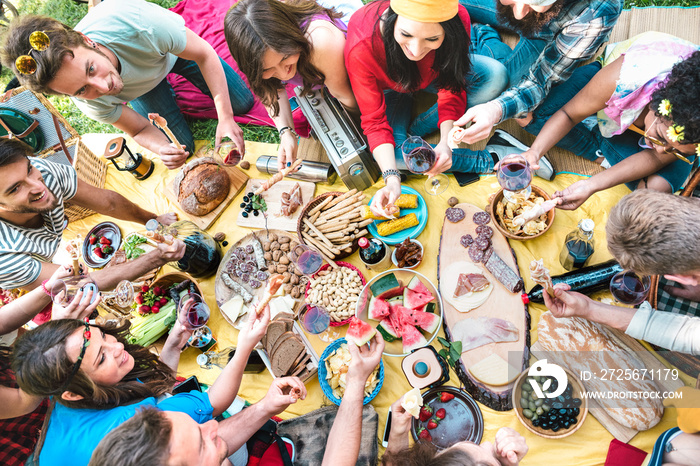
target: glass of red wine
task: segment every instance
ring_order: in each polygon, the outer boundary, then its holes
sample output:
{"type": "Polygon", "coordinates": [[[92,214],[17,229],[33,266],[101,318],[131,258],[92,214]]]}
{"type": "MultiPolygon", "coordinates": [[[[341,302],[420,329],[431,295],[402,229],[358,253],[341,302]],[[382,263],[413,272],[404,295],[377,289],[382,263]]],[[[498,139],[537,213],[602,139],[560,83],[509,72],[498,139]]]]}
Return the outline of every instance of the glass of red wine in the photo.
{"type": "Polygon", "coordinates": [[[298,244],[292,248],[289,254],[291,260],[294,264],[297,270],[298,270],[305,275],[310,276],[316,273],[321,267],[323,263],[323,257],[318,251],[302,244],[298,244]]]}
{"type": "Polygon", "coordinates": [[[53,303],[60,306],[64,307],[68,305],[72,302],[79,290],[83,289],[83,297],[80,302],[86,300],[88,291],[94,292],[90,300],[90,304],[96,300],[99,294],[99,290],[93,279],[88,275],[81,274],[57,280],[52,286],[50,291],[53,303]]]}
{"type": "Polygon", "coordinates": [[[610,283],[610,291],[616,300],[621,303],[631,305],[637,305],[642,303],[646,298],[649,292],[651,280],[649,276],[642,276],[630,271],[621,271],[614,275],[610,283]]]}
{"type": "Polygon", "coordinates": [[[513,154],[501,160],[497,172],[497,178],[499,185],[503,188],[504,196],[507,200],[513,201],[517,198],[528,198],[531,192],[532,171],[526,158],[519,154],[513,154]]]}
{"type": "MultiPolygon", "coordinates": [[[[425,174],[433,168],[436,162],[436,154],[433,148],[419,136],[411,136],[404,141],[401,148],[404,161],[408,170],[412,173],[421,175],[425,174]]],[[[446,175],[441,173],[428,178],[424,185],[425,190],[428,194],[435,195],[441,194],[449,187],[449,180],[446,175]]]]}
{"type": "Polygon", "coordinates": [[[305,304],[299,314],[299,321],[307,332],[311,334],[320,334],[328,328],[330,323],[330,315],[326,309],[326,308],[320,305],[312,304],[305,304]]]}
{"type": "Polygon", "coordinates": [[[210,309],[204,300],[199,294],[193,293],[188,293],[182,297],[179,303],[178,317],[182,325],[189,330],[193,330],[192,334],[188,340],[187,345],[200,348],[205,346],[212,340],[212,333],[209,327],[206,326],[210,316],[210,309]]]}

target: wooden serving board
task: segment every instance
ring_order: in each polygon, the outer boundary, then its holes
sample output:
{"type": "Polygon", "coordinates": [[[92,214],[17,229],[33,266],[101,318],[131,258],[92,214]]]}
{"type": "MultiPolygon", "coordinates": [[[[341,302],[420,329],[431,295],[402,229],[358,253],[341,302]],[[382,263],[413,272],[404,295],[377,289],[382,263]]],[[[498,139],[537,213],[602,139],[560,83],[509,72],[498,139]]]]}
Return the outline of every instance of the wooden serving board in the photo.
{"type": "MultiPolygon", "coordinates": [[[[219,162],[230,178],[230,190],[228,195],[214,210],[203,216],[197,216],[187,213],[179,207],[178,197],[174,189],[174,178],[167,183],[165,190],[165,195],[177,208],[180,218],[184,217],[190,220],[203,230],[206,230],[213,224],[241,190],[249,179],[247,175],[240,170],[237,166],[225,166],[218,156],[211,156],[219,162]]],[[[199,158],[198,153],[192,158],[199,158]]]]}
{"type": "MultiPolygon", "coordinates": [[[[588,398],[589,411],[617,440],[627,443],[639,432],[637,430],[624,426],[617,422],[595,398],[588,398]]],[[[642,359],[644,365],[650,372],[658,370],[664,371],[666,368],[657,358],[635,339],[620,331],[606,326],[606,331],[613,335],[621,346],[626,347],[633,351],[635,357],[642,359]]],[[[538,359],[542,359],[546,358],[548,362],[555,363],[560,360],[560,354],[556,351],[547,351],[543,349],[538,341],[531,348],[532,355],[538,359]]],[[[662,380],[655,380],[657,387],[662,391],[667,391],[672,392],[685,385],[680,378],[677,380],[665,380],[661,377],[662,380]]],[[[587,382],[583,381],[584,387],[587,382]]],[[[598,326],[601,324],[593,324],[598,326]]]]}
{"type": "MultiPolygon", "coordinates": [[[[289,231],[296,231],[298,219],[303,209],[303,206],[313,199],[316,186],[314,183],[289,179],[283,179],[262,194],[267,204],[267,228],[284,230],[289,231]],[[287,217],[280,214],[281,204],[281,197],[284,192],[289,192],[297,182],[300,186],[302,195],[302,204],[291,217],[287,217]]],[[[236,225],[249,228],[262,229],[266,227],[265,219],[264,215],[254,216],[251,213],[246,219],[242,215],[243,208],[239,210],[236,220],[236,225]]],[[[245,193],[252,192],[260,186],[265,181],[261,179],[249,179],[245,189],[245,193]]]]}
{"type": "MultiPolygon", "coordinates": [[[[483,271],[484,276],[488,278],[493,288],[487,300],[480,306],[466,313],[460,312],[444,298],[444,328],[448,339],[452,341],[452,329],[456,323],[464,319],[482,316],[507,320],[517,327],[519,334],[518,340],[512,342],[490,343],[463,353],[457,368],[457,373],[468,392],[477,400],[495,410],[503,411],[512,409],[511,393],[514,383],[502,386],[485,385],[473,378],[466,369],[492,354],[497,354],[517,369],[524,370],[529,363],[530,319],[527,306],[523,304],[520,293],[511,293],[481,264],[477,264],[483,271]]],[[[456,206],[464,210],[466,215],[462,221],[453,223],[445,219],[442,230],[438,262],[438,273],[439,291],[444,296],[452,296],[455,290],[444,288],[445,280],[441,280],[452,263],[462,261],[473,263],[469,257],[467,249],[460,244],[460,238],[467,233],[476,239],[475,226],[472,219],[474,214],[483,210],[471,204],[463,203],[456,206]]],[[[492,221],[488,224],[493,230],[492,245],[496,254],[519,275],[517,264],[507,240],[496,228],[492,221]]]]}

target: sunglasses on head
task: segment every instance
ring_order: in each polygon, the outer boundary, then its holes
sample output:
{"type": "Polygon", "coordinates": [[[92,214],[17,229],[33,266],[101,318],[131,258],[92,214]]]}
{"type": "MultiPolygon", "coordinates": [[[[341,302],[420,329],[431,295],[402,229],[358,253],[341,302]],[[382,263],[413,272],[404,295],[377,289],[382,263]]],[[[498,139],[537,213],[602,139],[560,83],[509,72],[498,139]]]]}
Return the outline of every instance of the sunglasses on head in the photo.
{"type": "Polygon", "coordinates": [[[28,75],[32,75],[37,71],[38,67],[36,60],[31,56],[33,51],[41,52],[46,50],[50,45],[50,40],[47,34],[42,31],[34,31],[29,38],[29,42],[31,47],[27,54],[17,57],[15,64],[16,68],[21,74],[28,75]]]}
{"type": "MultiPolygon", "coordinates": [[[[684,154],[676,148],[670,147],[668,143],[648,135],[648,130],[644,131],[632,124],[629,129],[637,133],[642,135],[638,143],[639,146],[644,149],[654,149],[654,146],[658,146],[662,148],[664,152],[673,155],[684,162],[692,165],[694,163],[688,157],[694,157],[694,155],[684,154]],[[646,145],[646,140],[650,141],[653,146],[646,145]]],[[[650,128],[657,124],[658,116],[650,126],[650,128]]]]}

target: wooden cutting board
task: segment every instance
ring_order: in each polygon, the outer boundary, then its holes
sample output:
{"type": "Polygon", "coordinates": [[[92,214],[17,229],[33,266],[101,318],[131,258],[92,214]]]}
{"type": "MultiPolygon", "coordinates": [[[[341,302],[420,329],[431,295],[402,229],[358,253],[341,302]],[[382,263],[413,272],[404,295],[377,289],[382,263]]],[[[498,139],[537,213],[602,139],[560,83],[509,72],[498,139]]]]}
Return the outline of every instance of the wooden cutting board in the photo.
{"type": "MultiPolygon", "coordinates": [[[[190,220],[203,230],[206,230],[213,224],[241,190],[249,179],[247,175],[240,170],[237,166],[228,166],[224,165],[220,158],[216,156],[222,167],[230,178],[230,190],[228,195],[214,210],[203,216],[197,216],[187,213],[179,207],[178,197],[174,189],[174,178],[167,183],[165,190],[165,195],[177,208],[178,213],[181,219],[186,218],[190,220]]],[[[199,154],[195,154],[192,160],[199,158],[199,154]]]]}
{"type": "MultiPolygon", "coordinates": [[[[266,228],[290,231],[296,231],[298,219],[303,209],[303,206],[313,199],[316,185],[311,182],[288,179],[282,179],[262,194],[267,204],[267,226],[263,215],[255,216],[251,213],[246,219],[241,215],[243,209],[237,206],[238,212],[236,220],[236,225],[244,227],[258,229],[266,228]],[[281,197],[283,193],[290,192],[297,182],[300,186],[302,197],[302,204],[291,217],[286,217],[280,214],[281,206],[281,197]]],[[[265,181],[261,179],[249,179],[245,188],[245,193],[252,192],[260,186],[265,181]]]]}
{"type": "MultiPolygon", "coordinates": [[[[608,413],[598,400],[591,398],[588,399],[589,411],[617,440],[627,443],[639,432],[637,430],[624,426],[619,423],[612,417],[608,413]]],[[[659,370],[663,373],[667,368],[650,352],[636,340],[623,332],[607,327],[605,329],[618,339],[620,345],[625,346],[634,352],[634,355],[642,360],[646,369],[650,372],[659,370]]],[[[538,359],[542,359],[546,358],[550,363],[556,363],[560,360],[560,356],[557,351],[547,351],[542,349],[539,341],[532,345],[531,351],[533,356],[538,359]]],[[[662,391],[667,391],[672,392],[685,385],[681,379],[675,380],[662,380],[666,377],[661,377],[661,380],[655,380],[657,387],[662,391]]],[[[599,327],[600,324],[593,324],[599,327]]],[[[583,381],[584,386],[587,384],[583,381]]]]}
{"type": "MultiPolygon", "coordinates": [[[[499,387],[483,384],[472,377],[466,369],[494,353],[500,356],[516,368],[524,370],[529,365],[529,334],[530,318],[527,308],[523,303],[520,294],[508,291],[482,264],[477,264],[491,283],[493,289],[487,300],[480,306],[466,313],[458,311],[444,297],[444,327],[448,339],[452,341],[452,328],[460,320],[482,316],[507,320],[517,327],[519,334],[518,340],[512,342],[490,343],[463,353],[459,364],[457,373],[468,392],[477,400],[494,409],[501,411],[512,409],[511,396],[513,383],[499,387]]],[[[469,257],[467,249],[460,244],[460,238],[467,233],[476,239],[475,226],[472,219],[474,214],[483,210],[471,204],[463,203],[456,206],[464,210],[466,215],[462,221],[453,223],[445,219],[442,230],[438,263],[438,273],[439,291],[444,296],[452,296],[455,289],[445,289],[445,280],[441,280],[452,263],[462,261],[473,263],[469,257]]],[[[491,239],[495,253],[519,276],[518,267],[507,239],[498,231],[491,220],[489,224],[495,233],[491,239]]]]}

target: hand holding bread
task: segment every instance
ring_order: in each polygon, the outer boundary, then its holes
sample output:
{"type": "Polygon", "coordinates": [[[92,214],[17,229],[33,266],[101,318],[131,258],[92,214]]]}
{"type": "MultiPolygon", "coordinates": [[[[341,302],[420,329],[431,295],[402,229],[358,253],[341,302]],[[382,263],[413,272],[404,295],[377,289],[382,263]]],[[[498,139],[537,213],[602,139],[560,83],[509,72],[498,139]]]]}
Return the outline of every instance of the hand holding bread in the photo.
{"type": "Polygon", "coordinates": [[[266,333],[268,325],[270,321],[270,309],[269,305],[266,305],[260,314],[254,313],[249,313],[249,317],[245,322],[241,329],[238,337],[237,348],[248,353],[252,352],[254,348],[266,333]]]}

